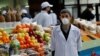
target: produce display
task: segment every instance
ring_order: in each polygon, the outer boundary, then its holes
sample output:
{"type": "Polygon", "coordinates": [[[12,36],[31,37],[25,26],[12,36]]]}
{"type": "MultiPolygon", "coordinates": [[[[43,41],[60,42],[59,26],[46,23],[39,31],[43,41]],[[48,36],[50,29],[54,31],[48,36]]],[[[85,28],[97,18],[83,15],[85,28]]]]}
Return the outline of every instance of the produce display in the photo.
{"type": "Polygon", "coordinates": [[[51,30],[49,29],[48,31],[46,28],[44,30],[43,27],[41,26],[33,23],[31,24],[20,24],[16,25],[16,28],[15,26],[10,34],[8,34],[4,29],[0,28],[0,44],[2,45],[6,43],[10,46],[9,49],[10,47],[9,52],[10,50],[10,55],[15,55],[13,54],[17,55],[15,54],[20,55],[22,55],[23,53],[20,51],[24,50],[24,53],[25,54],[30,55],[27,53],[29,52],[32,53],[30,52],[34,53],[33,52],[35,53],[35,51],[37,55],[35,56],[46,56],[45,51],[46,53],[45,48],[46,45],[47,47],[50,42],[50,33],[47,32],[51,30]],[[25,52],[27,49],[28,52],[25,52]],[[29,51],[30,48],[31,52],[29,51]],[[46,32],[45,30],[46,29],[46,32]]]}
{"type": "Polygon", "coordinates": [[[0,44],[9,43],[10,41],[9,36],[6,31],[2,28],[0,28],[0,44]]]}

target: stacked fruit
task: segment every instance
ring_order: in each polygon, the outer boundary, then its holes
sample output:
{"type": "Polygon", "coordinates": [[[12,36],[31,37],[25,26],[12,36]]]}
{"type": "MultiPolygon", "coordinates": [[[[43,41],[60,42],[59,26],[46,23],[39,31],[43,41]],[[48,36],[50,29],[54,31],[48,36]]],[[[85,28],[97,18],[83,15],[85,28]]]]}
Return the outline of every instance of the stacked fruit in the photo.
{"type": "Polygon", "coordinates": [[[13,33],[26,32],[28,32],[30,27],[30,25],[28,24],[19,24],[13,29],[13,33]]]}
{"type": "Polygon", "coordinates": [[[45,46],[43,44],[38,42],[36,38],[34,36],[30,37],[28,33],[18,33],[17,38],[19,40],[20,44],[20,48],[23,49],[31,48],[39,53],[39,55],[43,56],[44,54],[44,50],[43,46],[45,46]]]}
{"type": "Polygon", "coordinates": [[[28,33],[30,37],[34,36],[37,40],[39,43],[44,43],[45,44],[49,42],[50,40],[50,34],[46,33],[40,25],[32,24],[21,24],[17,25],[15,29],[14,28],[13,33],[28,33]]]}
{"type": "Polygon", "coordinates": [[[7,43],[11,42],[10,41],[9,36],[6,31],[2,28],[0,28],[0,44],[7,43]]]}
{"type": "Polygon", "coordinates": [[[17,34],[17,38],[20,43],[20,49],[24,49],[31,48],[39,53],[39,55],[37,56],[44,56],[44,45],[48,43],[50,40],[50,34],[45,32],[41,26],[40,25],[32,24],[21,24],[17,25],[15,29],[14,28],[13,33],[16,33],[17,34]]]}

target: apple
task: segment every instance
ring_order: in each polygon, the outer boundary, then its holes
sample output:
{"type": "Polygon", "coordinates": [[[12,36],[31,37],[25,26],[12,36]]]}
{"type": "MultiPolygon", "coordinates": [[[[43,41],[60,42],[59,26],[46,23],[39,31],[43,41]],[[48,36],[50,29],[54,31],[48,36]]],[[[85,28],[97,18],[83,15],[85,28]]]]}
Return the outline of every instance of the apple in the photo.
{"type": "Polygon", "coordinates": [[[45,45],[42,43],[40,43],[40,47],[43,47],[45,45]]]}
{"type": "Polygon", "coordinates": [[[30,28],[28,32],[30,36],[35,36],[35,31],[34,33],[33,29],[30,28]]]}
{"type": "Polygon", "coordinates": [[[26,28],[26,24],[21,24],[22,28],[26,28]]]}
{"type": "Polygon", "coordinates": [[[31,23],[30,26],[33,30],[36,30],[38,27],[36,23],[31,23]]]}
{"type": "Polygon", "coordinates": [[[23,27],[19,24],[16,26],[16,29],[21,28],[23,27]]]}
{"type": "Polygon", "coordinates": [[[25,24],[26,26],[26,28],[30,28],[30,24],[25,24]]]}
{"type": "Polygon", "coordinates": [[[35,31],[36,34],[42,36],[40,31],[35,31]]]}
{"type": "Polygon", "coordinates": [[[33,36],[32,35],[31,40],[35,40],[35,37],[33,36]]]}

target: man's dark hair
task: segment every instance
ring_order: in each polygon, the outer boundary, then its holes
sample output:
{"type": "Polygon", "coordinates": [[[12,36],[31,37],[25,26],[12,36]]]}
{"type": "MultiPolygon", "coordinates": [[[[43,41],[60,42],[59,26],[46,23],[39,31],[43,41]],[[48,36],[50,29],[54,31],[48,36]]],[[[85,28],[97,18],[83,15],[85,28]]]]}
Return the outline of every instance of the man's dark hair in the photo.
{"type": "Polygon", "coordinates": [[[43,8],[42,9],[42,10],[46,10],[47,7],[43,8]]]}
{"type": "Polygon", "coordinates": [[[92,4],[88,4],[87,7],[87,8],[91,8],[94,9],[92,4]]]}
{"type": "Polygon", "coordinates": [[[50,7],[48,6],[44,8],[42,8],[42,10],[46,10],[46,8],[50,7]]]}

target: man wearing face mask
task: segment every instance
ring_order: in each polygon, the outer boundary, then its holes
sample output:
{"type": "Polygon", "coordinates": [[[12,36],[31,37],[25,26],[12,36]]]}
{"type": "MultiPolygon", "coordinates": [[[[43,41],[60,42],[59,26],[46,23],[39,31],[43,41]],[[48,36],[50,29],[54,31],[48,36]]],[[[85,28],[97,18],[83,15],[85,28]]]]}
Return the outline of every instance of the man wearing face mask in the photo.
{"type": "Polygon", "coordinates": [[[53,27],[52,35],[50,36],[52,36],[51,43],[52,56],[79,56],[78,53],[79,49],[80,51],[81,43],[82,43],[81,40],[80,30],[75,26],[70,23],[70,22],[72,19],[72,17],[69,11],[65,9],[63,9],[62,11],[61,9],[60,15],[61,25],[60,25],[53,27]]]}

